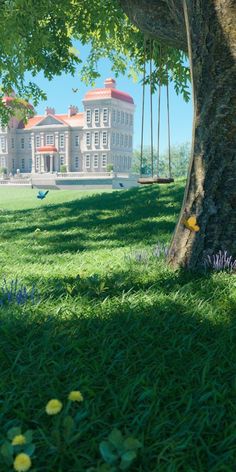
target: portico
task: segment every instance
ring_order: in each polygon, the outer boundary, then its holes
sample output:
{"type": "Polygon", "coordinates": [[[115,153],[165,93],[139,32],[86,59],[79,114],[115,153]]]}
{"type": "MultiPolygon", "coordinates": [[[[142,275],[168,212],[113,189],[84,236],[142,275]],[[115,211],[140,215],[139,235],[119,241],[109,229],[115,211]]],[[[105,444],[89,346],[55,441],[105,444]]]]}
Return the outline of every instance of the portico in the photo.
{"type": "Polygon", "coordinates": [[[55,146],[51,145],[46,145],[48,146],[41,146],[37,148],[36,147],[35,161],[36,159],[35,168],[36,172],[47,172],[53,173],[51,172],[59,171],[60,167],[58,152],[57,148],[55,146]]]}

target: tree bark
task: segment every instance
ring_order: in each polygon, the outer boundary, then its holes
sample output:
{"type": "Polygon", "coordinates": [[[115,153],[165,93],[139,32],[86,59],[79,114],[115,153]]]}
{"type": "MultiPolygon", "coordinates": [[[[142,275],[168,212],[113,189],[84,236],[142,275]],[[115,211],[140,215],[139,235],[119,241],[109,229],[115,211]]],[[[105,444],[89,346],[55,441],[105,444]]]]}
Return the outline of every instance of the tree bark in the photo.
{"type": "MultiPolygon", "coordinates": [[[[185,7],[185,23],[189,34],[182,37],[188,37],[188,48],[192,78],[194,105],[194,112],[192,154],[183,204],[179,220],[172,241],[169,256],[169,262],[176,266],[188,267],[194,269],[202,265],[206,255],[215,253],[219,250],[226,250],[231,256],[236,257],[236,26],[236,8],[234,0],[186,0],[185,7]],[[200,232],[191,231],[184,226],[183,221],[193,215],[197,217],[197,222],[200,227],[200,232]]],[[[126,0],[126,10],[132,19],[135,13],[135,19],[145,17],[145,3],[149,5],[148,1],[126,0]],[[130,6],[133,4],[142,6],[142,12],[138,16],[130,6]]],[[[155,5],[159,6],[158,15],[159,29],[166,23],[167,10],[163,8],[163,17],[160,8],[161,2],[153,0],[152,5],[155,10],[155,5]]],[[[179,8],[179,3],[175,1],[175,6],[178,11],[178,19],[182,14],[182,22],[184,17],[184,9],[179,8]]],[[[174,47],[176,33],[172,34],[169,29],[169,43],[174,47]]],[[[176,21],[174,30],[179,26],[176,21]]],[[[141,21],[139,27],[144,29],[141,21]]],[[[170,4],[168,0],[164,4],[170,4]]],[[[145,29],[148,23],[146,19],[145,29]]]]}

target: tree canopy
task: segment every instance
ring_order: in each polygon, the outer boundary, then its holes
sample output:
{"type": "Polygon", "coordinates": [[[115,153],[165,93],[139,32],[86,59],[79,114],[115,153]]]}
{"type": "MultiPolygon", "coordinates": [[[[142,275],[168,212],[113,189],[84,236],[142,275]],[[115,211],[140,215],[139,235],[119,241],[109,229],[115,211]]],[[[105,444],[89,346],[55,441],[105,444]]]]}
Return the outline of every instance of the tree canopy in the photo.
{"type": "MultiPolygon", "coordinates": [[[[126,72],[135,79],[143,67],[144,59],[150,58],[150,48],[147,40],[146,52],[144,46],[144,34],[132,23],[122,9],[118,0],[92,0],[88,1],[74,0],[58,0],[56,3],[52,0],[6,0],[1,2],[0,33],[0,76],[2,96],[13,88],[19,96],[32,101],[35,107],[40,99],[45,98],[45,93],[31,80],[28,84],[25,80],[25,72],[30,71],[34,78],[41,70],[49,80],[63,72],[75,74],[79,68],[81,79],[92,85],[100,75],[99,66],[99,58],[107,57],[113,64],[112,69],[115,75],[126,72]],[[79,52],[74,46],[76,41],[90,45],[90,52],[86,63],[82,63],[79,52]]],[[[186,63],[186,51],[169,46],[162,42],[155,40],[153,44],[153,60],[154,66],[152,79],[154,86],[160,81],[165,84],[168,76],[173,81],[176,92],[181,93],[186,102],[189,98],[188,84],[190,77],[189,69],[186,63]]],[[[0,112],[4,120],[6,111],[0,103],[0,112]]]]}

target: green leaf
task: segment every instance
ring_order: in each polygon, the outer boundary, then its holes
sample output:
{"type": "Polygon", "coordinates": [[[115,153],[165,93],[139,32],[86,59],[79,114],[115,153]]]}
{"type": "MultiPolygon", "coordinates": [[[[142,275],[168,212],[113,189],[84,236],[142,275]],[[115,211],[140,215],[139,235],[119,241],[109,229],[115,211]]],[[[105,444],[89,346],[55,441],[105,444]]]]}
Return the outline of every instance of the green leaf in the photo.
{"type": "Polygon", "coordinates": [[[29,444],[32,442],[32,438],[33,434],[32,430],[27,430],[24,434],[24,435],[26,439],[26,443],[29,444]]]}
{"type": "Polygon", "coordinates": [[[69,437],[71,435],[75,428],[75,422],[73,418],[69,415],[64,418],[63,423],[64,433],[65,437],[69,437]]]}
{"type": "Polygon", "coordinates": [[[99,449],[102,456],[106,463],[113,465],[118,460],[118,456],[115,452],[114,449],[110,443],[106,441],[102,441],[99,445],[99,449]]]}
{"type": "Polygon", "coordinates": [[[119,449],[123,446],[124,439],[121,432],[117,429],[116,428],[112,430],[112,431],[108,437],[109,442],[116,448],[119,449]]]}
{"type": "Polygon", "coordinates": [[[124,447],[126,451],[133,450],[135,450],[142,447],[142,444],[138,440],[131,437],[128,437],[124,442],[124,447]]]}
{"type": "Polygon", "coordinates": [[[128,451],[122,455],[121,460],[120,466],[119,466],[121,470],[127,470],[130,466],[134,460],[137,456],[137,453],[134,451],[128,451]]]}
{"type": "Polygon", "coordinates": [[[19,427],[12,427],[12,428],[8,430],[7,435],[8,439],[11,440],[17,435],[20,435],[21,433],[21,428],[19,427]]]}
{"type": "Polygon", "coordinates": [[[28,444],[24,449],[24,453],[29,454],[27,455],[32,456],[35,450],[35,445],[33,444],[28,444]]]}
{"type": "Polygon", "coordinates": [[[13,453],[13,447],[9,441],[5,441],[2,445],[0,451],[4,458],[12,459],[13,453]]]}

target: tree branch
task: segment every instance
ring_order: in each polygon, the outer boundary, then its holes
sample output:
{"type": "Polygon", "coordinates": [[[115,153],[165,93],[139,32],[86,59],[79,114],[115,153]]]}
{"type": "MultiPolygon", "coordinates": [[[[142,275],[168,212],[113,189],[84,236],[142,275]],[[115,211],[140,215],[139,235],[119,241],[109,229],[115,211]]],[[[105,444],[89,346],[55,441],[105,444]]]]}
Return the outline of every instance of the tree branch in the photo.
{"type": "Polygon", "coordinates": [[[187,52],[187,40],[182,2],[182,0],[119,0],[121,7],[135,25],[142,31],[152,37],[164,42],[168,45],[187,52]]]}

